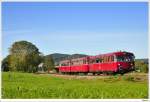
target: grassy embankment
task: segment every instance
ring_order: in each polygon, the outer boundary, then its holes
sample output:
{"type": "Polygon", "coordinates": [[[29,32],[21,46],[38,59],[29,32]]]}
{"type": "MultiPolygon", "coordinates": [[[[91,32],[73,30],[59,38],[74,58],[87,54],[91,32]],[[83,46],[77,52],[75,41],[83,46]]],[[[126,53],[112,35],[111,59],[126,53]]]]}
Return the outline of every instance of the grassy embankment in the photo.
{"type": "Polygon", "coordinates": [[[73,99],[80,98],[103,99],[130,98],[148,98],[148,81],[146,80],[139,80],[138,77],[135,81],[135,77],[130,76],[126,77],[126,76],[121,77],[113,76],[105,78],[97,79],[70,79],[66,79],[46,74],[47,75],[41,75],[25,73],[11,73],[10,76],[8,72],[3,72],[2,75],[2,98],[41,98],[52,99],[65,98],[69,99],[71,98],[73,99]]]}

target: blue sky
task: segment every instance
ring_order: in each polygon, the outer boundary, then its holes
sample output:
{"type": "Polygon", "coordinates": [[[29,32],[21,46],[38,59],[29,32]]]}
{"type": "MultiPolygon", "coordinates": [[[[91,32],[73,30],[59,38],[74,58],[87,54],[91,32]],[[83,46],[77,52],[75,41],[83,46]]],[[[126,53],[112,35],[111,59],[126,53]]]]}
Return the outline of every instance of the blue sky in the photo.
{"type": "Polygon", "coordinates": [[[44,55],[55,53],[59,53],[72,54],[77,53],[94,55],[122,50],[127,51],[133,52],[137,58],[148,58],[148,3],[144,2],[112,2],[86,3],[84,2],[72,3],[62,2],[64,3],[58,2],[26,2],[3,2],[2,5],[2,56],[4,57],[8,55],[8,48],[10,48],[13,42],[22,40],[26,40],[35,44],[44,55]]]}

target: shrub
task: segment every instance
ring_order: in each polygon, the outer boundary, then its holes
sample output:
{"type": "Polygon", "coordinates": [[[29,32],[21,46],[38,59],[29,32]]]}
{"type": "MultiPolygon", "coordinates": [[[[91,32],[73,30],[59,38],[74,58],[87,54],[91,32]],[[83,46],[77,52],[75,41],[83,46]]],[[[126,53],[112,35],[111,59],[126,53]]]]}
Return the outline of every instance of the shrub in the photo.
{"type": "Polygon", "coordinates": [[[144,61],[135,61],[135,69],[137,72],[141,72],[148,73],[148,64],[143,62],[144,61]]]}

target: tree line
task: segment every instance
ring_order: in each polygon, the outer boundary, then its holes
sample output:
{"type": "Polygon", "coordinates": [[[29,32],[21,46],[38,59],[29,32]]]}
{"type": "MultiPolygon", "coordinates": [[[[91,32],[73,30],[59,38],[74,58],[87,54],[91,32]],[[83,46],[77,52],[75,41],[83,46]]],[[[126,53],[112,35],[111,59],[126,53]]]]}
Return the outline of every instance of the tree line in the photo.
{"type": "Polygon", "coordinates": [[[143,62],[145,61],[136,60],[135,63],[135,71],[137,72],[141,72],[148,73],[149,69],[148,63],[143,62]]]}
{"type": "MultiPolygon", "coordinates": [[[[9,49],[9,55],[5,58],[3,59],[2,64],[2,71],[15,71],[30,72],[34,73],[38,71],[38,65],[41,63],[43,63],[43,65],[42,67],[44,71],[46,71],[53,70],[54,68],[54,61],[52,57],[53,56],[44,56],[35,45],[27,41],[17,41],[19,42],[14,42],[10,48],[9,49]]],[[[135,71],[139,72],[143,72],[147,73],[148,71],[148,63],[146,63],[143,61],[136,60],[135,63],[135,71]]]]}
{"type": "Polygon", "coordinates": [[[11,47],[10,49],[9,47],[9,55],[5,58],[3,59],[2,63],[2,67],[1,67],[3,71],[17,71],[26,72],[30,72],[34,73],[38,71],[38,65],[41,63],[43,63],[43,67],[44,71],[46,71],[54,69],[54,62],[52,58],[52,57],[48,56],[50,57],[45,57],[40,51],[39,53],[39,49],[33,44],[27,41],[17,41],[19,42],[14,42],[11,47]]]}

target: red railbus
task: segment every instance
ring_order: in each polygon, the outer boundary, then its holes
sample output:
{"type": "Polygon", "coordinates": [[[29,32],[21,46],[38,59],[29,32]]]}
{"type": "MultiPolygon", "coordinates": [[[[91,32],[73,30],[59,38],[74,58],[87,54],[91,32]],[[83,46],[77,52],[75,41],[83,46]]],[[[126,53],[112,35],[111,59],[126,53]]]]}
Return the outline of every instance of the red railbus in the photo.
{"type": "Polygon", "coordinates": [[[94,56],[90,56],[79,58],[66,60],[60,61],[59,70],[59,72],[64,73],[85,73],[83,74],[91,73],[95,74],[95,73],[99,74],[105,72],[119,73],[123,73],[134,70],[135,66],[134,68],[134,58],[135,58],[133,53],[127,52],[112,52],[114,53],[103,54],[94,56]]]}

